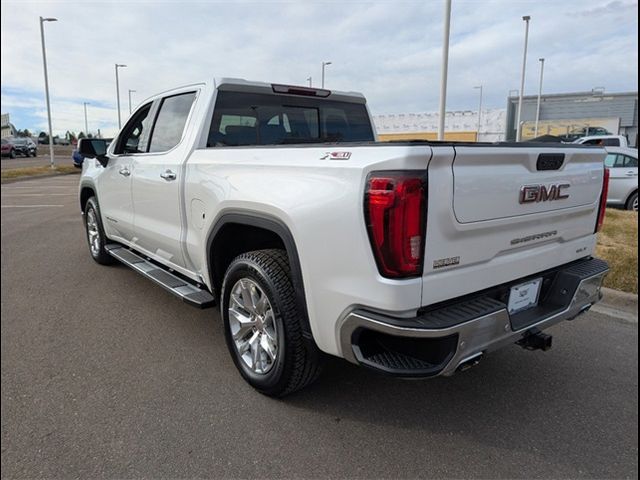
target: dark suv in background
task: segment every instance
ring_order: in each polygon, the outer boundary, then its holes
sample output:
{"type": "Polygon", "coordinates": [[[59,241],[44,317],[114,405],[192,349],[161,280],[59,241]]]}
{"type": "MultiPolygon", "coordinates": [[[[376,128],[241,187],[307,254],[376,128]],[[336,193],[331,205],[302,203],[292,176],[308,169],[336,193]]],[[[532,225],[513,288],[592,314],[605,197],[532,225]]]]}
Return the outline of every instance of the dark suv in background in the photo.
{"type": "Polygon", "coordinates": [[[8,156],[14,159],[18,154],[26,157],[34,156],[33,157],[37,156],[37,147],[35,143],[32,139],[27,137],[25,138],[20,137],[18,138],[10,138],[2,139],[2,156],[8,156]]]}

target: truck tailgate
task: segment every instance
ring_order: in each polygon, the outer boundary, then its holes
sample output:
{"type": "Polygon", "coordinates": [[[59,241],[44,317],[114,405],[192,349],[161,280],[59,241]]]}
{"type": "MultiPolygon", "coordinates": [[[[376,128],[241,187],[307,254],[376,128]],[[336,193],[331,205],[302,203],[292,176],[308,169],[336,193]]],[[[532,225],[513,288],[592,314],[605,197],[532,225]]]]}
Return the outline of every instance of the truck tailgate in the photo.
{"type": "Polygon", "coordinates": [[[591,255],[595,245],[595,231],[603,180],[604,150],[591,148],[524,146],[479,146],[434,147],[428,170],[428,196],[422,304],[427,305],[519,279],[591,255]]]}
{"type": "Polygon", "coordinates": [[[453,165],[454,187],[454,211],[459,222],[464,223],[483,221],[559,210],[592,204],[598,200],[602,188],[603,151],[595,149],[580,149],[524,148],[518,147],[494,149],[466,147],[458,147],[453,165]]]}

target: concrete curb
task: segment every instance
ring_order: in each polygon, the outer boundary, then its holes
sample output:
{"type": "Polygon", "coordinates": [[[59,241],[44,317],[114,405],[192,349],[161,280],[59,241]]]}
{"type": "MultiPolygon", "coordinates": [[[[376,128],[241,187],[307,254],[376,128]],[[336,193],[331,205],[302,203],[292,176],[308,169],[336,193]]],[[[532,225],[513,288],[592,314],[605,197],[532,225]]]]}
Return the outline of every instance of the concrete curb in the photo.
{"type": "Polygon", "coordinates": [[[603,286],[602,291],[604,296],[601,303],[621,310],[626,310],[638,313],[638,295],[611,289],[603,286]]]}
{"type": "Polygon", "coordinates": [[[64,173],[60,172],[46,174],[36,175],[17,177],[18,178],[2,179],[0,180],[0,184],[7,184],[14,183],[22,181],[37,179],[71,175],[78,175],[82,172],[79,168],[78,171],[64,173]]]}
{"type": "Polygon", "coordinates": [[[602,287],[603,297],[602,301],[593,306],[591,310],[629,323],[638,324],[638,295],[628,293],[602,287]]]}

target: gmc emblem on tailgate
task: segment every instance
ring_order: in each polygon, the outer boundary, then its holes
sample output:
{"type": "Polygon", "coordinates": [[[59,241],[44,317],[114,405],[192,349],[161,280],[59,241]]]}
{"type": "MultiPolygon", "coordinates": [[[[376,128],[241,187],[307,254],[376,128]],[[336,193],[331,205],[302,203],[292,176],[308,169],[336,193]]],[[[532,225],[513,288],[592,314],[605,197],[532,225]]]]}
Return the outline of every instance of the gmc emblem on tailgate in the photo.
{"type": "Polygon", "coordinates": [[[562,191],[569,188],[571,184],[564,183],[562,184],[554,184],[546,186],[544,185],[525,185],[520,188],[520,194],[519,201],[521,204],[560,200],[569,198],[569,194],[562,191]]]}

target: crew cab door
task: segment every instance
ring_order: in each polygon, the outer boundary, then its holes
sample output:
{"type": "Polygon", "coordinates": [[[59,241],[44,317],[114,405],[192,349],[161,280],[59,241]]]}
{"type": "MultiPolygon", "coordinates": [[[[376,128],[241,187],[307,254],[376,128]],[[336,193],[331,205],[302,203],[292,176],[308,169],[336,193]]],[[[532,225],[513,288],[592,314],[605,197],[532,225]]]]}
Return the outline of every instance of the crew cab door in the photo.
{"type": "Polygon", "coordinates": [[[185,130],[196,95],[195,91],[191,90],[156,99],[153,113],[154,119],[146,154],[134,158],[132,181],[132,191],[135,215],[134,222],[134,240],[135,246],[152,257],[171,267],[184,268],[186,263],[182,250],[182,200],[181,196],[182,174],[182,166],[189,152],[189,146],[182,141],[185,130]]]}
{"type": "Polygon", "coordinates": [[[638,159],[622,153],[610,152],[605,159],[605,166],[610,167],[610,180],[608,196],[608,202],[625,203],[629,194],[638,188],[638,159]]]}
{"type": "MultiPolygon", "coordinates": [[[[114,143],[113,149],[108,152],[109,159],[104,171],[96,179],[99,195],[100,208],[105,232],[109,238],[130,242],[133,237],[134,214],[132,192],[132,166],[134,157],[145,150],[149,132],[150,114],[152,103],[149,102],[138,109],[121,131],[114,143]]],[[[94,161],[87,158],[85,161],[94,161]]]]}

